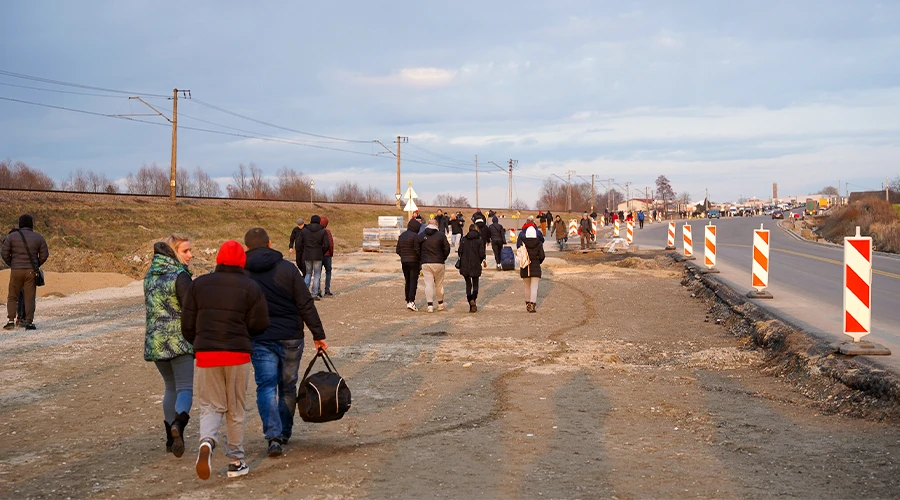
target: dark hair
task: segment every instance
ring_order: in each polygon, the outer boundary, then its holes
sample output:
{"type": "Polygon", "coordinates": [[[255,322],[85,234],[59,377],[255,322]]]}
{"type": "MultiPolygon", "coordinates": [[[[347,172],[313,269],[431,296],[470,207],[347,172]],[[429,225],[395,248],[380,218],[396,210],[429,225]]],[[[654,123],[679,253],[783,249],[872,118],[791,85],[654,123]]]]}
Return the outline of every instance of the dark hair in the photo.
{"type": "Polygon", "coordinates": [[[244,239],[244,243],[249,249],[268,246],[270,239],[265,229],[258,227],[247,230],[244,239]]]}
{"type": "Polygon", "coordinates": [[[469,229],[469,231],[473,231],[477,229],[477,228],[475,224],[470,224],[469,229]]]}

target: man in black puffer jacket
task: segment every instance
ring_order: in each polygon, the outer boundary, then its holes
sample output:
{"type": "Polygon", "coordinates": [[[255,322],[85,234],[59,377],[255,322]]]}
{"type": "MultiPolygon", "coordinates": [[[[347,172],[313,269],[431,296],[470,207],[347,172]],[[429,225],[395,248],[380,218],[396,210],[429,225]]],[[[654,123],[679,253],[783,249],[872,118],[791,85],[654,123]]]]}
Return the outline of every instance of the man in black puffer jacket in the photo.
{"type": "Polygon", "coordinates": [[[182,335],[193,346],[195,353],[195,390],[199,399],[201,439],[196,467],[198,478],[209,479],[212,468],[212,451],[218,442],[217,433],[224,417],[227,437],[225,455],[233,460],[228,467],[228,478],[244,475],[250,470],[244,461],[243,441],[246,400],[253,346],[251,338],[262,334],[270,324],[266,299],[257,283],[244,274],[246,255],[240,243],[230,239],[222,245],[217,254],[215,272],[198,277],[189,288],[182,310],[182,335]]]}
{"type": "Polygon", "coordinates": [[[424,233],[420,234],[415,241],[415,249],[421,263],[424,283],[426,288],[427,312],[434,312],[433,299],[437,294],[438,305],[437,310],[442,311],[446,308],[443,302],[444,296],[443,280],[445,271],[445,262],[450,253],[450,246],[445,235],[439,232],[436,221],[431,218],[424,233]]]}
{"type": "Polygon", "coordinates": [[[244,241],[248,248],[245,268],[251,278],[258,284],[266,298],[269,315],[270,325],[263,334],[253,338],[253,352],[251,357],[257,388],[257,404],[270,457],[282,455],[282,445],[286,444],[292,435],[293,419],[296,403],[298,377],[304,342],[303,323],[307,326],[312,334],[316,349],[327,350],[324,329],[313,300],[298,269],[284,258],[283,254],[273,249],[267,232],[262,228],[252,228],[245,234],[244,241]]]}
{"type": "Polygon", "coordinates": [[[492,223],[489,227],[490,240],[495,259],[496,267],[499,271],[501,268],[501,251],[506,242],[506,235],[504,227],[500,225],[497,216],[493,216],[492,223]]]}
{"type": "Polygon", "coordinates": [[[329,249],[330,245],[327,233],[321,223],[320,215],[313,215],[310,220],[310,223],[305,225],[300,234],[302,245],[303,259],[305,263],[306,271],[304,275],[306,285],[316,300],[321,299],[319,292],[324,256],[329,249]]]}
{"type": "Polygon", "coordinates": [[[412,311],[418,310],[415,304],[417,289],[418,279],[421,268],[420,260],[415,248],[415,242],[419,232],[421,225],[417,219],[411,219],[408,223],[407,230],[398,237],[396,248],[396,253],[400,256],[402,269],[404,275],[405,283],[404,289],[407,308],[412,311]]]}

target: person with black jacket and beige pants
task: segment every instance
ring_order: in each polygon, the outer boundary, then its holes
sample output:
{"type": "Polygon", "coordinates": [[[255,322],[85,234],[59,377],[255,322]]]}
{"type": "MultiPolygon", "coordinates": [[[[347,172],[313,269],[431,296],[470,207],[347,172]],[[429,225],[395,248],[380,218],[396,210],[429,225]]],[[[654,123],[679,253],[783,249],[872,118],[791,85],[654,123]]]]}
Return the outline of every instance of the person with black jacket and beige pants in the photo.
{"type": "Polygon", "coordinates": [[[212,452],[218,443],[217,434],[224,418],[226,426],[225,454],[232,460],[228,467],[228,478],[248,474],[243,445],[246,403],[253,346],[251,338],[260,335],[270,326],[269,313],[265,296],[257,283],[243,273],[246,260],[245,249],[236,241],[230,240],[223,243],[217,254],[215,271],[194,279],[183,305],[182,318],[182,336],[194,347],[196,363],[195,387],[200,409],[200,445],[196,466],[197,477],[204,480],[210,477],[212,465],[212,452]]]}
{"type": "Polygon", "coordinates": [[[48,246],[43,236],[33,230],[34,222],[33,216],[26,214],[19,216],[19,229],[10,233],[4,241],[0,250],[3,260],[11,269],[8,289],[7,306],[8,322],[3,328],[9,330],[14,329],[20,293],[24,291],[25,311],[25,317],[24,326],[27,331],[36,329],[34,322],[36,303],[36,293],[35,274],[38,268],[45,263],[49,256],[48,246]]]}

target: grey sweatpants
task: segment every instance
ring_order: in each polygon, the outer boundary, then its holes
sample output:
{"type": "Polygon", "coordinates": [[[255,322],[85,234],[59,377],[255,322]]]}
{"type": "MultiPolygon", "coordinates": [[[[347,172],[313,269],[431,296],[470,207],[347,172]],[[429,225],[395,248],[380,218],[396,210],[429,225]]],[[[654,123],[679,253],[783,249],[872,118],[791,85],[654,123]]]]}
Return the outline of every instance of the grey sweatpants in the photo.
{"type": "Polygon", "coordinates": [[[424,281],[426,299],[428,304],[432,304],[436,294],[437,302],[443,302],[444,296],[444,291],[443,282],[445,271],[445,265],[442,263],[428,263],[422,265],[422,270],[424,281]]]}
{"type": "Polygon", "coordinates": [[[217,434],[224,417],[226,426],[226,438],[225,455],[236,460],[244,458],[243,440],[245,425],[245,404],[250,374],[251,362],[239,365],[207,368],[195,368],[196,377],[194,389],[198,396],[200,412],[200,440],[210,440],[218,445],[217,434]]]}

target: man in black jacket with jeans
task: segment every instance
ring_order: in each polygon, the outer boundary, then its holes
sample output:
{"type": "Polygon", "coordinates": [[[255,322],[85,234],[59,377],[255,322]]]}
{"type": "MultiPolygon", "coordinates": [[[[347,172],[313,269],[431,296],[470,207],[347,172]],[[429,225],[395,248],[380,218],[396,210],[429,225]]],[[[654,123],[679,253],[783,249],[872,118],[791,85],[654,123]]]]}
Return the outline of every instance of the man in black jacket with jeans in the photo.
{"type": "Polygon", "coordinates": [[[321,224],[321,218],[317,215],[313,215],[310,219],[310,223],[305,225],[300,234],[300,247],[297,251],[302,251],[306,269],[304,276],[306,285],[316,300],[320,299],[319,291],[324,258],[324,254],[330,249],[330,242],[324,227],[321,224]]]}
{"type": "Polygon", "coordinates": [[[506,242],[505,230],[503,226],[499,224],[499,220],[495,215],[492,219],[492,223],[489,227],[490,236],[490,240],[495,259],[496,267],[499,271],[501,268],[501,252],[503,247],[506,242]]]}
{"type": "Polygon", "coordinates": [[[245,234],[244,242],[248,249],[245,267],[250,277],[258,284],[266,298],[269,315],[270,325],[263,334],[253,338],[253,350],[251,358],[257,386],[257,405],[265,437],[268,442],[268,454],[272,457],[282,455],[282,445],[286,444],[292,435],[293,417],[295,410],[300,363],[304,346],[303,323],[307,326],[312,334],[316,349],[327,349],[324,330],[315,305],[302,277],[295,266],[285,259],[282,253],[272,249],[268,233],[262,228],[252,228],[245,234]]]}

